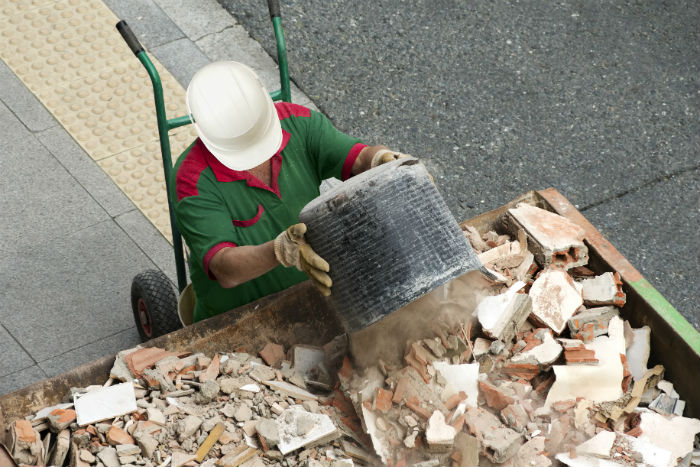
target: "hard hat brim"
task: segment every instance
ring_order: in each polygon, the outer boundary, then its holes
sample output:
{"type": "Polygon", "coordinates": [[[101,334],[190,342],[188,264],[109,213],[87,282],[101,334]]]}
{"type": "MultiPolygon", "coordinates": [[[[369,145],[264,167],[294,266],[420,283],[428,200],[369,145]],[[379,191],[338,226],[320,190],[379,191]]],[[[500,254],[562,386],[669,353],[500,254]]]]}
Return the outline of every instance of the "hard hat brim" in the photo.
{"type": "Polygon", "coordinates": [[[282,143],[283,137],[282,130],[278,115],[272,99],[268,100],[270,118],[267,131],[255,142],[244,148],[236,149],[226,149],[214,146],[204,135],[194,123],[200,138],[209,151],[225,166],[230,169],[238,171],[242,171],[251,169],[265,162],[278,152],[282,143]]]}

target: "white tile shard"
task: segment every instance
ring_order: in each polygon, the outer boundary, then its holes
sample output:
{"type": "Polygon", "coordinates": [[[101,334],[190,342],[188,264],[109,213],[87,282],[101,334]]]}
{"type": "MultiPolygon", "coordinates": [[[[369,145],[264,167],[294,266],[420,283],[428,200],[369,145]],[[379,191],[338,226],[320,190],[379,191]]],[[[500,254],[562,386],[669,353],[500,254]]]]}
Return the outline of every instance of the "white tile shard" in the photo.
{"type": "Polygon", "coordinates": [[[547,395],[545,406],[549,407],[553,402],[574,399],[580,397],[595,402],[602,402],[615,400],[622,396],[623,365],[620,356],[625,354],[625,344],[622,320],[618,317],[613,317],[610,321],[608,329],[609,336],[599,336],[587,345],[587,348],[594,350],[599,361],[598,365],[573,364],[552,366],[556,378],[547,395]]]}
{"type": "Polygon", "coordinates": [[[568,320],[583,305],[583,299],[570,276],[565,271],[554,269],[549,269],[542,272],[534,282],[529,292],[532,303],[532,317],[538,322],[552,329],[555,333],[560,334],[564,329],[568,320]]]}
{"type": "Polygon", "coordinates": [[[330,417],[324,414],[316,414],[308,412],[296,406],[294,406],[284,411],[276,420],[279,430],[280,441],[277,447],[280,452],[285,455],[293,451],[306,446],[328,442],[341,435],[330,417]],[[301,435],[298,431],[298,426],[300,422],[310,422],[306,424],[311,427],[301,435]]]}
{"type": "Polygon", "coordinates": [[[641,421],[639,426],[643,433],[638,438],[663,447],[671,452],[671,459],[675,462],[676,459],[684,457],[693,450],[693,443],[695,435],[700,432],[700,419],[677,416],[666,417],[649,410],[641,409],[641,421]]]}
{"type": "Polygon", "coordinates": [[[133,382],[127,382],[91,391],[75,398],[74,402],[78,425],[82,426],[133,412],[137,410],[135,394],[133,382]]]}
{"type": "Polygon", "coordinates": [[[465,402],[467,406],[476,407],[478,396],[478,385],[479,363],[465,364],[450,364],[446,362],[435,361],[433,364],[434,369],[445,379],[446,383],[442,396],[444,400],[462,391],[468,396],[465,402]]]}
{"type": "Polygon", "coordinates": [[[647,369],[648,360],[650,352],[650,329],[647,325],[641,328],[632,330],[633,334],[633,340],[626,353],[628,366],[630,372],[634,380],[636,381],[642,378],[647,369]]]}
{"type": "Polygon", "coordinates": [[[488,337],[508,342],[514,337],[529,315],[532,309],[531,300],[528,295],[518,293],[526,284],[521,281],[517,281],[507,289],[505,293],[493,296],[488,296],[481,300],[475,311],[484,332],[488,337]]]}

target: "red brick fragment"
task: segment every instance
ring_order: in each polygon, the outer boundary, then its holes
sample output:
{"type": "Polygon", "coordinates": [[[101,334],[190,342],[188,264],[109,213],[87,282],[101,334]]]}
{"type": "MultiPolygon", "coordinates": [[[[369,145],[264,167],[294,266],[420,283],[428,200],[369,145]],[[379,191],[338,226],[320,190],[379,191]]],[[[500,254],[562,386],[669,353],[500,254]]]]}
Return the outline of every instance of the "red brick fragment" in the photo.
{"type": "Polygon", "coordinates": [[[22,442],[31,443],[35,442],[37,439],[37,433],[34,429],[31,424],[28,420],[15,420],[15,431],[17,435],[17,439],[22,442]]]}
{"type": "Polygon", "coordinates": [[[501,372],[508,375],[516,378],[520,378],[524,379],[528,381],[532,380],[540,371],[538,365],[526,363],[508,363],[501,368],[501,372]]]}
{"type": "Polygon", "coordinates": [[[568,348],[564,348],[564,357],[567,364],[572,363],[588,363],[593,364],[598,362],[598,360],[595,356],[595,351],[592,349],[588,349],[582,345],[578,347],[568,348]]]}
{"type": "Polygon", "coordinates": [[[199,375],[199,382],[214,381],[218,377],[220,370],[220,357],[217,353],[211,361],[209,365],[203,373],[199,375]]]}
{"type": "Polygon", "coordinates": [[[460,432],[463,428],[466,420],[466,416],[464,415],[460,415],[455,421],[450,424],[457,432],[460,432]]]}
{"type": "Polygon", "coordinates": [[[383,388],[377,388],[377,392],[375,396],[374,405],[375,409],[380,411],[385,412],[389,411],[392,407],[393,391],[384,390],[383,388]]]}
{"type": "Polygon", "coordinates": [[[56,424],[62,424],[69,423],[76,419],[76,412],[71,409],[55,409],[49,414],[54,420],[56,424]]]}
{"type": "Polygon", "coordinates": [[[125,431],[113,425],[109,429],[106,434],[106,438],[109,444],[113,445],[132,444],[136,444],[134,438],[125,431]]]}
{"type": "Polygon", "coordinates": [[[343,360],[342,365],[338,373],[339,378],[345,382],[349,382],[353,373],[353,369],[349,357],[346,355],[343,360]]]}
{"type": "Polygon", "coordinates": [[[637,437],[639,437],[643,432],[640,426],[636,426],[624,433],[630,436],[637,437]]]}
{"type": "Polygon", "coordinates": [[[163,349],[154,347],[150,347],[137,350],[129,354],[124,357],[126,363],[133,376],[136,378],[141,378],[144,370],[152,367],[158,361],[169,356],[175,356],[179,358],[183,356],[189,355],[189,352],[183,352],[177,353],[173,352],[169,352],[163,349]]]}
{"type": "Polygon", "coordinates": [[[278,367],[285,358],[284,348],[281,345],[270,342],[268,342],[265,346],[259,353],[260,357],[264,360],[267,365],[273,367],[278,367]]]}
{"type": "Polygon", "coordinates": [[[449,397],[445,403],[445,406],[447,410],[451,410],[455,408],[460,402],[468,398],[464,391],[460,391],[460,392],[449,397]]]}
{"type": "Polygon", "coordinates": [[[551,407],[555,410],[563,414],[567,412],[571,409],[576,406],[577,402],[575,399],[565,400],[559,401],[552,403],[551,407]]]}
{"type": "Polygon", "coordinates": [[[479,381],[479,388],[486,400],[486,402],[489,407],[499,411],[503,409],[514,402],[513,398],[505,394],[498,388],[484,381],[479,381]]]}
{"type": "Polygon", "coordinates": [[[620,354],[620,358],[623,365],[623,379],[621,385],[624,394],[626,393],[630,385],[632,380],[632,376],[627,363],[626,354],[620,354]]]}
{"type": "Polygon", "coordinates": [[[401,403],[404,397],[405,392],[409,382],[409,377],[405,374],[400,377],[398,381],[392,398],[392,402],[397,404],[401,403]]]}
{"type": "Polygon", "coordinates": [[[540,395],[545,395],[549,390],[549,389],[555,380],[555,376],[552,370],[548,371],[548,372],[539,374],[531,380],[531,384],[536,393],[540,395]]]}
{"type": "Polygon", "coordinates": [[[418,415],[427,420],[432,416],[432,412],[428,410],[421,406],[420,402],[416,396],[412,396],[412,397],[406,400],[406,406],[418,415]]]}

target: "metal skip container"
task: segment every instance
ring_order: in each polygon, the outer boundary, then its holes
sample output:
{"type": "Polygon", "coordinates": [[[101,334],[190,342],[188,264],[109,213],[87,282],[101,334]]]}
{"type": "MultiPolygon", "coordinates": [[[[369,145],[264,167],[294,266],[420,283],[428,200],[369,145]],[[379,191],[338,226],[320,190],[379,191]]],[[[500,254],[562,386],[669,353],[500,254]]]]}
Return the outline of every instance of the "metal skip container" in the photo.
{"type": "Polygon", "coordinates": [[[482,268],[474,251],[432,181],[425,167],[413,158],[387,163],[365,172],[324,193],[304,207],[299,216],[300,221],[307,225],[306,239],[316,252],[328,262],[333,283],[331,298],[347,331],[351,333],[361,330],[445,283],[469,271],[482,268]]]}

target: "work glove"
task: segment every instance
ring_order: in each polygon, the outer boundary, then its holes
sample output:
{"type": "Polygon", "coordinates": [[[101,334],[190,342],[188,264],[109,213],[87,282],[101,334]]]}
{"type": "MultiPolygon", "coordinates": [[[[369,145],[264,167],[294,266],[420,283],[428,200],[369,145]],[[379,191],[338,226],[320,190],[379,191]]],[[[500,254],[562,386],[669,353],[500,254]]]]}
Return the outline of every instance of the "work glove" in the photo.
{"type": "Polygon", "coordinates": [[[305,223],[299,223],[291,226],[276,237],[274,241],[274,250],[276,258],[283,266],[288,267],[294,266],[299,270],[307,274],[314,284],[324,296],[329,296],[331,293],[332,280],[328,274],[330,268],[328,263],[315,252],[312,248],[305,240],[304,235],[307,229],[305,223]]]}
{"type": "Polygon", "coordinates": [[[399,159],[412,157],[412,156],[398,152],[392,151],[388,149],[379,149],[375,154],[372,159],[370,164],[370,168],[374,168],[382,164],[394,161],[399,159]]]}

